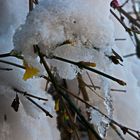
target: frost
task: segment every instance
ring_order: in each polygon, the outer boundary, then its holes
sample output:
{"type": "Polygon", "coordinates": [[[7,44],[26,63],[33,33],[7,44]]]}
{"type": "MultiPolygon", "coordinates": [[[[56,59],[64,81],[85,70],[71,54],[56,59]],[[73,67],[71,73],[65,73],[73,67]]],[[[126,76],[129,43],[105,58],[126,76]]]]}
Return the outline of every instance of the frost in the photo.
{"type": "Polygon", "coordinates": [[[107,129],[109,125],[109,119],[108,118],[104,118],[106,117],[104,116],[99,112],[98,111],[91,108],[88,110],[90,113],[90,123],[95,125],[96,126],[99,133],[102,138],[105,138],[107,129]]]}
{"type": "MultiPolygon", "coordinates": [[[[102,94],[103,94],[105,99],[104,103],[105,107],[107,113],[106,113],[109,118],[112,119],[113,115],[113,107],[112,98],[110,90],[110,85],[107,79],[103,78],[102,79],[102,85],[101,83],[102,90],[102,94]]],[[[101,128],[103,136],[104,136],[105,138],[106,134],[110,121],[109,119],[104,119],[106,120],[102,119],[101,124],[103,125],[99,128],[101,128]]]]}
{"type": "Polygon", "coordinates": [[[93,99],[95,98],[95,100],[97,100],[97,101],[93,102],[93,104],[95,104],[97,109],[101,110],[102,112],[104,112],[104,114],[106,114],[106,116],[108,116],[108,118],[105,117],[105,116],[102,115],[99,111],[97,111],[91,108],[90,109],[91,116],[90,116],[91,119],[90,122],[95,125],[94,126],[96,126],[96,127],[101,137],[104,138],[106,137],[107,134],[107,131],[109,127],[110,119],[112,119],[113,116],[113,103],[112,103],[112,97],[110,92],[110,84],[109,84],[108,80],[102,77],[98,77],[98,79],[100,79],[100,81],[101,83],[100,83],[100,86],[101,86],[101,96],[104,98],[104,101],[103,101],[102,100],[100,102],[94,96],[92,96],[93,99]],[[109,120],[108,118],[110,118],[109,120]]]}

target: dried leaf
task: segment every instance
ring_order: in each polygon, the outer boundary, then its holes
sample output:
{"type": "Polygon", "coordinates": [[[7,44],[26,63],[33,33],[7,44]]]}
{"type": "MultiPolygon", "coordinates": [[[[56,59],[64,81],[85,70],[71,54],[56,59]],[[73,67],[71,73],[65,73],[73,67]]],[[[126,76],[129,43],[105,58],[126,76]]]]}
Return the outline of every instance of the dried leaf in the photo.
{"type": "Polygon", "coordinates": [[[112,55],[108,57],[110,58],[109,59],[115,64],[119,64],[119,61],[116,56],[112,55]]]}
{"type": "Polygon", "coordinates": [[[81,61],[79,63],[83,65],[92,67],[96,67],[96,63],[91,62],[87,62],[81,61]]]}
{"type": "Polygon", "coordinates": [[[55,109],[57,113],[59,110],[59,101],[61,100],[57,99],[55,102],[55,109]]]}
{"type": "Polygon", "coordinates": [[[20,104],[18,95],[16,93],[16,96],[11,105],[12,108],[17,112],[19,107],[19,103],[20,104]]]}

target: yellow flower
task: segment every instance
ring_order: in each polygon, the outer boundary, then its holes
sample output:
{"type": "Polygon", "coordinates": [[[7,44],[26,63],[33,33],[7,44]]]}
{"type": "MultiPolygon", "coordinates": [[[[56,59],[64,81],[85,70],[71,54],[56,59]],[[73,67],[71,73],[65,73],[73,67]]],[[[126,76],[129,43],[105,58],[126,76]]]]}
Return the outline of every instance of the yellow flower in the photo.
{"type": "Polygon", "coordinates": [[[23,64],[25,67],[25,72],[23,76],[23,80],[26,80],[30,78],[33,78],[33,76],[37,76],[39,72],[39,70],[38,69],[28,65],[24,60],[23,64]]]}

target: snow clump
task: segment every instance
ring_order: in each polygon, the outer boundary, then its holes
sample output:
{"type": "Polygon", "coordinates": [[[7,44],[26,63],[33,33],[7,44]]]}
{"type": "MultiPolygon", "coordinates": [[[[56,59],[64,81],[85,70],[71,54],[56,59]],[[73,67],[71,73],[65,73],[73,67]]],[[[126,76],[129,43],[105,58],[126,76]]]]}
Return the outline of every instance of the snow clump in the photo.
{"type": "MultiPolygon", "coordinates": [[[[101,1],[101,2],[93,0],[88,0],[88,2],[84,0],[71,0],[73,1],[65,0],[47,0],[45,1],[41,1],[35,8],[27,17],[26,22],[17,29],[13,39],[15,48],[15,50],[22,54],[27,62],[34,67],[40,67],[36,65],[38,61],[36,58],[37,56],[34,52],[33,45],[37,44],[39,47],[42,53],[49,57],[51,53],[51,55],[55,55],[75,61],[98,61],[100,68],[100,63],[104,63],[101,56],[101,60],[97,54],[99,50],[104,56],[104,53],[109,54],[111,53],[111,47],[114,42],[112,29],[113,31],[112,23],[109,17],[109,6],[110,0],[101,1]],[[107,8],[101,8],[105,6],[107,8]],[[104,16],[101,15],[104,13],[104,16]]],[[[73,65],[62,62],[57,61],[53,60],[49,63],[56,67],[59,74],[62,78],[71,79],[75,78],[76,74],[80,72],[79,68],[73,65]]]]}

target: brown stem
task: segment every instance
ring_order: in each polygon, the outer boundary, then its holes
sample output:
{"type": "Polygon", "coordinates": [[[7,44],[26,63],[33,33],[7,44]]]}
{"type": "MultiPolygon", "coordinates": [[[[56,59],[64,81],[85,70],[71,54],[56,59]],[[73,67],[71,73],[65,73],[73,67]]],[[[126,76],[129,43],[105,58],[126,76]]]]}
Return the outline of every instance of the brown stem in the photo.
{"type": "Polygon", "coordinates": [[[121,133],[119,132],[117,128],[114,124],[110,124],[111,128],[114,130],[121,140],[125,140],[121,133]]]}
{"type": "Polygon", "coordinates": [[[127,17],[129,21],[140,29],[140,25],[137,21],[136,19],[131,16],[124,10],[120,7],[116,9],[121,13],[126,17],[127,17]]]}
{"type": "Polygon", "coordinates": [[[104,77],[114,81],[123,86],[127,84],[123,81],[114,77],[107,74],[98,70],[92,68],[82,64],[83,63],[76,62],[66,59],[56,56],[52,56],[52,59],[60,60],[61,61],[75,65],[82,69],[83,68],[87,70],[91,71],[100,75],[104,77]]]}
{"type": "Polygon", "coordinates": [[[120,7],[122,8],[123,7],[130,1],[128,0],[126,0],[120,7]]]}
{"type": "Polygon", "coordinates": [[[131,34],[131,29],[126,26],[124,22],[122,22],[120,18],[110,9],[111,14],[117,19],[124,28],[126,31],[127,32],[130,34],[131,34]]]}
{"type": "Polygon", "coordinates": [[[53,116],[46,110],[42,107],[29,97],[26,96],[26,97],[29,101],[35,105],[40,109],[47,115],[45,116],[50,116],[48,117],[53,118],[53,116]]]}
{"type": "Polygon", "coordinates": [[[3,60],[0,60],[0,63],[2,63],[10,65],[23,69],[25,69],[25,67],[21,65],[11,62],[3,60]]]}
{"type": "Polygon", "coordinates": [[[29,12],[33,10],[33,0],[29,0],[29,12]]]}
{"type": "Polygon", "coordinates": [[[67,112],[71,122],[71,124],[75,132],[77,139],[80,140],[80,138],[76,127],[77,127],[70,112],[67,105],[64,100],[62,97],[62,99],[63,103],[67,112]]]}

